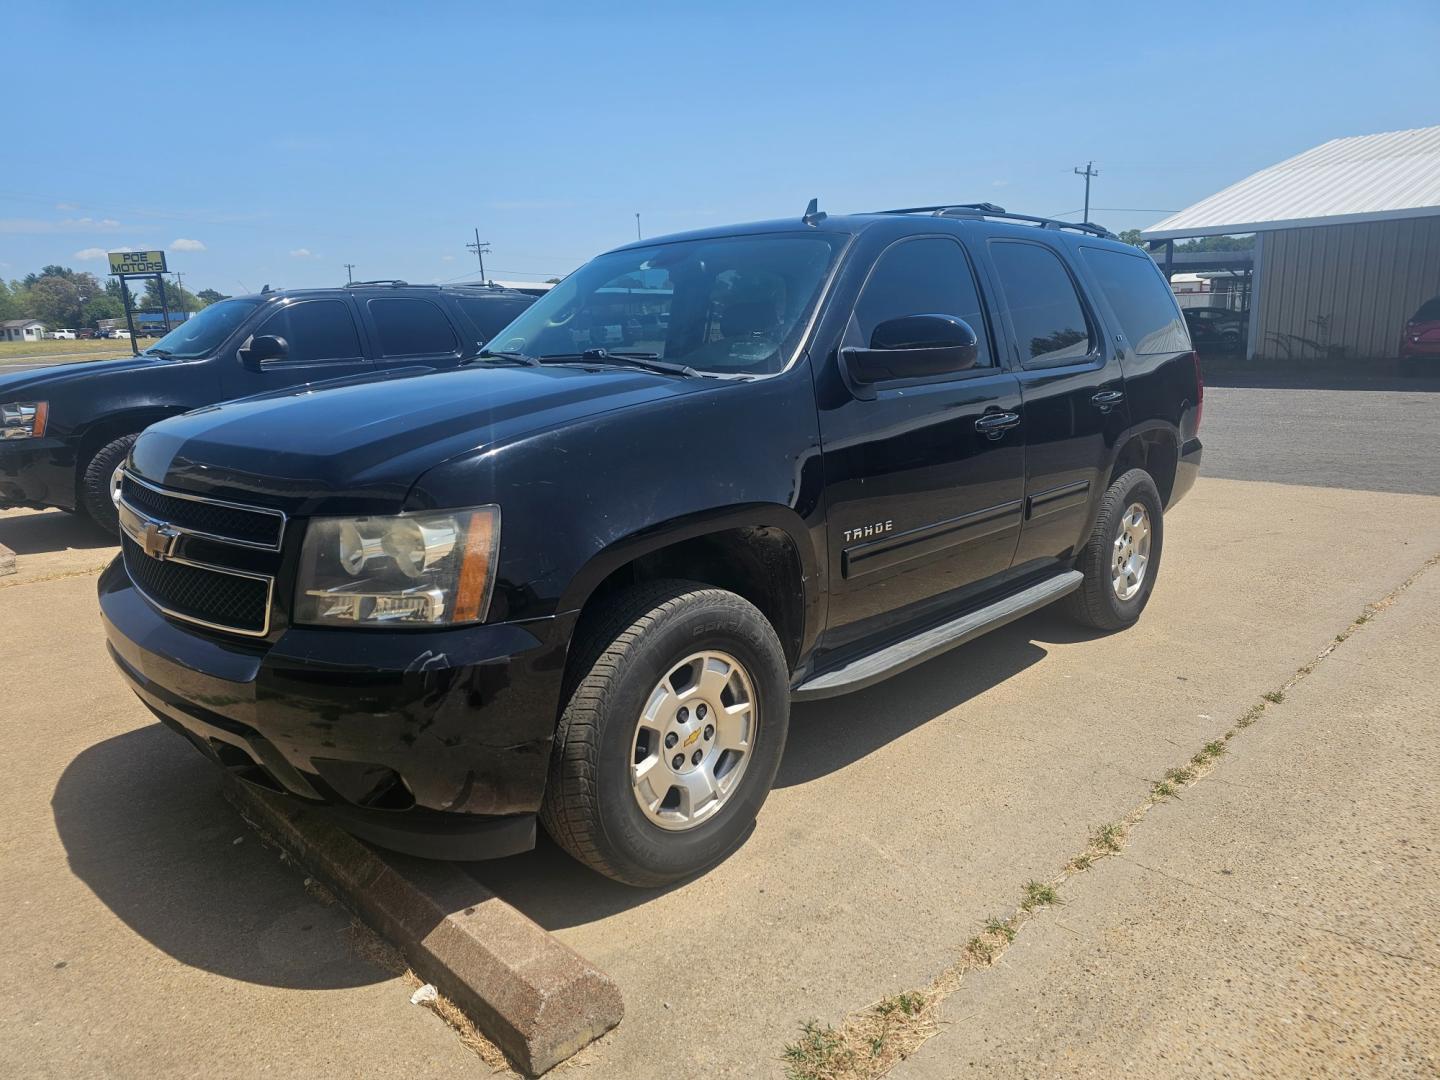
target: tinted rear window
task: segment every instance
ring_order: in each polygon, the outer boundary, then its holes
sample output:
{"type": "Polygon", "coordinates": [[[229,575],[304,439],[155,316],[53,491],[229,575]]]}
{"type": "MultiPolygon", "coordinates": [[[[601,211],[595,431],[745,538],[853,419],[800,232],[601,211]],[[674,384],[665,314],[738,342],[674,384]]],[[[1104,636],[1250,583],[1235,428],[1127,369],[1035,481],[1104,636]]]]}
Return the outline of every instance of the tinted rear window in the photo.
{"type": "Polygon", "coordinates": [[[1083,305],[1068,272],[1057,255],[1048,248],[1033,243],[1000,241],[992,243],[991,251],[1021,350],[1021,362],[1026,367],[1080,362],[1093,350],[1093,341],[1083,305]]]}
{"type": "Polygon", "coordinates": [[[370,299],[368,306],[380,341],[381,355],[398,356],[451,353],[456,350],[458,343],[450,323],[438,306],[424,299],[395,297],[370,299]]]}
{"type": "MultiPolygon", "coordinates": [[[[1159,270],[1148,256],[1087,247],[1082,247],[1085,262],[1098,281],[1133,350],[1138,354],[1162,353],[1188,350],[1190,346],[1177,305],[1159,270]]],[[[1194,314],[1205,319],[1214,319],[1216,314],[1207,310],[1194,314]]]]}
{"type": "Polygon", "coordinates": [[[461,312],[473,325],[481,340],[488,340],[515,318],[529,305],[529,301],[507,298],[458,297],[454,301],[461,312]]]}

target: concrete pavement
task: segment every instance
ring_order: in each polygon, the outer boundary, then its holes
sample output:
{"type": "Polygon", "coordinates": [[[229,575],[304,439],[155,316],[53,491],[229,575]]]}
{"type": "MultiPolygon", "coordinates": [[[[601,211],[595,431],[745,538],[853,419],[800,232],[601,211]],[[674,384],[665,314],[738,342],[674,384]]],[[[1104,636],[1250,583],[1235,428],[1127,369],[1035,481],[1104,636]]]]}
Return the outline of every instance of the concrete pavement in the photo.
{"type": "Polygon", "coordinates": [[[637,893],[588,874],[548,846],[533,854],[471,868],[478,878],[613,976],[626,994],[627,1020],[595,1050],[606,1077],[670,1075],[747,1076],[780,1071],[780,1051],[808,1018],[832,1023],[884,996],[922,987],[951,961],[989,915],[1008,912],[1026,880],[1049,878],[1083,847],[1092,829],[1129,811],[1162,773],[1220,733],[1260,692],[1278,685],[1375,599],[1392,589],[1440,547],[1440,499],[1204,479],[1167,521],[1165,565],[1150,607],[1138,627],[1120,635],[1088,637],[1047,611],[865,692],[796,709],[777,787],[745,847],[707,875],[663,893],[637,893]]]}
{"type": "Polygon", "coordinates": [[[1028,925],[994,968],[971,972],[943,1008],[944,1031],[891,1074],[897,1078],[1170,1076],[1429,1077],[1440,1075],[1440,939],[1434,899],[1440,887],[1440,806],[1435,763],[1440,747],[1433,664],[1440,651],[1440,570],[1437,566],[1351,638],[1240,738],[1214,772],[1147,816],[1122,852],[1069,881],[1062,908],[1049,910],[1028,925]]]}
{"type": "MultiPolygon", "coordinates": [[[[883,996],[924,985],[1028,879],[1049,877],[1082,847],[1091,829],[1127,811],[1162,771],[1192,751],[1440,548],[1440,498],[1205,479],[1169,519],[1164,569],[1151,607],[1139,626],[1119,636],[1087,637],[1046,611],[864,693],[796,709],[778,786],[747,845],[710,874],[665,891],[633,891],[590,874],[546,844],[534,854],[470,867],[471,873],[617,979],[627,1000],[626,1023],[583,1055],[599,1077],[778,1074],[780,1051],[803,1019],[833,1022],[883,996]]],[[[104,659],[89,575],[0,586],[6,625],[0,680],[8,690],[0,753],[17,778],[0,844],[0,935],[10,961],[0,976],[0,1033],[11,1063],[33,1075],[258,1075],[282,1069],[320,1077],[389,1072],[431,1076],[473,1071],[479,1064],[434,1016],[408,1005],[409,986],[349,951],[343,917],[306,897],[296,876],[257,844],[218,797],[216,776],[182,740],[153,724],[104,659]]]]}

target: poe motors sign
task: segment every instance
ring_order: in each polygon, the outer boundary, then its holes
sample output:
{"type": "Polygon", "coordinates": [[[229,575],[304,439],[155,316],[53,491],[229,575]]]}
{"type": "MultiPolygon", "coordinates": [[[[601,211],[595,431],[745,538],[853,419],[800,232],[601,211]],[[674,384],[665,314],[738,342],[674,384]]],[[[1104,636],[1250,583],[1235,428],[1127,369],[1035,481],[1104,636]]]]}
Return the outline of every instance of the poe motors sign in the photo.
{"type": "Polygon", "coordinates": [[[110,275],[150,275],[167,273],[167,268],[164,251],[148,251],[109,252],[110,275]]]}

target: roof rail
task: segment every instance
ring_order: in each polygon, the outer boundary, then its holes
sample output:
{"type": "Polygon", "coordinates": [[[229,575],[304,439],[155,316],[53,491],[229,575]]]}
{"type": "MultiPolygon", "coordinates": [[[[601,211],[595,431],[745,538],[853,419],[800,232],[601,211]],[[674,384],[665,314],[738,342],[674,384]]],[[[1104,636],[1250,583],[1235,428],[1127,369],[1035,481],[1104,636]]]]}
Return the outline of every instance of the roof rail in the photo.
{"type": "Polygon", "coordinates": [[[347,282],[346,288],[373,286],[409,287],[409,283],[400,279],[373,279],[371,280],[347,282]]]}
{"type": "Polygon", "coordinates": [[[904,214],[927,213],[934,216],[988,218],[1029,223],[1050,229],[1069,229],[1109,239],[1118,239],[1111,231],[1092,223],[1079,223],[1009,212],[994,203],[971,203],[915,207],[878,211],[885,214],[904,214]]]}

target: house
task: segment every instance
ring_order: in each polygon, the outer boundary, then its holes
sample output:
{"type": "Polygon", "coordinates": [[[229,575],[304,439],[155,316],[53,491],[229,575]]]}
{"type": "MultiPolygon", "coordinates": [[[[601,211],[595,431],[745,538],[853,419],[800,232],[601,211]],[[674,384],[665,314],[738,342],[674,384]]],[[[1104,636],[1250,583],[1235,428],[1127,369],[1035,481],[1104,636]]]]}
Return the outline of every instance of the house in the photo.
{"type": "Polygon", "coordinates": [[[1176,278],[1175,271],[1245,270],[1219,265],[1226,257],[1245,255],[1251,263],[1247,355],[1248,359],[1348,366],[1371,365],[1397,356],[1406,322],[1430,298],[1440,296],[1440,126],[1336,139],[1269,167],[1141,231],[1159,265],[1176,278]],[[1252,252],[1176,252],[1177,239],[1254,235],[1252,252]]]}
{"type": "Polygon", "coordinates": [[[44,324],[34,319],[16,319],[0,321],[0,341],[38,341],[43,339],[45,330],[44,324]]]}

